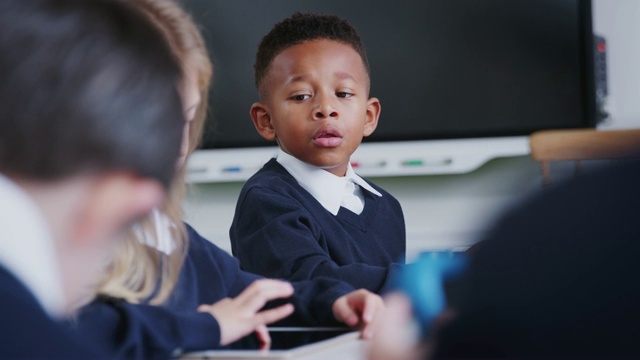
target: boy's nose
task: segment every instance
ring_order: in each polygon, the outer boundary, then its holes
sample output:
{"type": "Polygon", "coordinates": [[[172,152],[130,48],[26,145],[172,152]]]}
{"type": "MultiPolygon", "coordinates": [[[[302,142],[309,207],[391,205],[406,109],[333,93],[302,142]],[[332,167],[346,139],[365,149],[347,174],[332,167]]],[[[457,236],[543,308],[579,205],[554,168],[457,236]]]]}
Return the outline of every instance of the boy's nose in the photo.
{"type": "Polygon", "coordinates": [[[318,120],[323,119],[327,117],[331,117],[333,118],[338,117],[338,114],[334,107],[331,105],[329,100],[325,98],[320,98],[313,113],[314,119],[318,120]]]}
{"type": "Polygon", "coordinates": [[[326,117],[337,117],[338,115],[338,113],[336,111],[332,110],[325,111],[321,110],[319,110],[314,113],[314,118],[320,120],[318,119],[323,119],[326,117]]]}

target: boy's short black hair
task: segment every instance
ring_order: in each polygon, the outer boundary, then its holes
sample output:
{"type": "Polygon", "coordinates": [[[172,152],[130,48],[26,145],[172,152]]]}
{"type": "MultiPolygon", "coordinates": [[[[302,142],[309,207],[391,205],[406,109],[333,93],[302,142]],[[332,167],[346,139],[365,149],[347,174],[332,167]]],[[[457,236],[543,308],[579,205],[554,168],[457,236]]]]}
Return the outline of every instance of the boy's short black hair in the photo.
{"type": "Polygon", "coordinates": [[[50,181],[89,172],[125,171],[157,179],[167,187],[174,175],[184,121],[180,99],[176,87],[180,74],[179,68],[162,36],[134,6],[125,1],[104,0],[1,0],[0,5],[0,124],[0,172],[15,177],[35,180],[50,181]]]}
{"type": "Polygon", "coordinates": [[[352,47],[361,57],[367,73],[369,75],[369,65],[364,45],[359,35],[353,26],[346,20],[334,15],[296,12],[291,16],[276,24],[273,28],[261,41],[259,45],[254,66],[255,85],[259,90],[261,84],[267,73],[271,64],[276,56],[289,47],[311,40],[327,39],[343,43],[352,47]]]}

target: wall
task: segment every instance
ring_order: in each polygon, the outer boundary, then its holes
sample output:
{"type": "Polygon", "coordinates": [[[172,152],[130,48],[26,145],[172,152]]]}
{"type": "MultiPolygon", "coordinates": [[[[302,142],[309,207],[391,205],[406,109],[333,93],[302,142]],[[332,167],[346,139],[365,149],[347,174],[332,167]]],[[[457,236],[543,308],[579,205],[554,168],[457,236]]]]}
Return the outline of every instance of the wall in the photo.
{"type": "MultiPolygon", "coordinates": [[[[409,253],[426,248],[444,248],[467,245],[471,242],[486,223],[490,221],[497,212],[520,195],[540,187],[539,167],[526,157],[495,159],[473,173],[462,175],[446,175],[385,178],[372,178],[374,182],[393,194],[402,204],[406,219],[409,253]]],[[[201,233],[221,247],[229,250],[228,230],[232,220],[235,203],[242,185],[241,183],[214,183],[195,185],[188,197],[186,209],[188,219],[201,233]]]]}
{"type": "Polygon", "coordinates": [[[593,0],[594,20],[594,32],[604,36],[607,42],[607,52],[609,95],[609,111],[612,115],[612,120],[602,127],[607,128],[640,127],[640,60],[640,2],[636,0],[593,0]]]}
{"type": "MultiPolygon", "coordinates": [[[[407,242],[409,259],[420,249],[440,249],[469,245],[479,238],[487,225],[499,214],[520,198],[540,189],[539,167],[527,157],[494,159],[476,171],[467,174],[380,178],[370,179],[398,198],[404,209],[407,226],[407,242]]],[[[605,36],[608,45],[609,87],[610,99],[609,110],[613,117],[602,128],[617,128],[640,127],[640,101],[636,101],[636,97],[640,97],[640,26],[640,0],[593,0],[595,33],[605,36]]],[[[229,250],[228,230],[232,219],[236,200],[242,184],[238,183],[195,184],[187,197],[185,205],[186,219],[203,235],[223,248],[229,250]]]]}

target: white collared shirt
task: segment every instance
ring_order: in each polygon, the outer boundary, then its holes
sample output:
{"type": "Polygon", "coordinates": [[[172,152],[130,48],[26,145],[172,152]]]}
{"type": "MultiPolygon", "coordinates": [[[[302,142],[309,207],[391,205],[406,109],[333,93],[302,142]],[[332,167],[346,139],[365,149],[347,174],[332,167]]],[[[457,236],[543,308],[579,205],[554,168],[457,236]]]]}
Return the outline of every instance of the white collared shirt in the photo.
{"type": "Polygon", "coordinates": [[[27,287],[49,315],[53,317],[60,317],[64,314],[66,303],[54,246],[49,227],[44,218],[39,208],[29,195],[16,184],[4,176],[0,174],[0,263],[23,283],[27,287]]]}
{"type": "Polygon", "coordinates": [[[383,195],[375,189],[359,176],[355,172],[349,163],[345,177],[340,177],[320,168],[306,163],[296,158],[280,149],[276,159],[297,181],[302,187],[306,190],[328,211],[335,216],[338,212],[341,206],[346,208],[355,213],[360,214],[364,208],[364,197],[361,190],[363,189],[380,197],[383,195]]]}

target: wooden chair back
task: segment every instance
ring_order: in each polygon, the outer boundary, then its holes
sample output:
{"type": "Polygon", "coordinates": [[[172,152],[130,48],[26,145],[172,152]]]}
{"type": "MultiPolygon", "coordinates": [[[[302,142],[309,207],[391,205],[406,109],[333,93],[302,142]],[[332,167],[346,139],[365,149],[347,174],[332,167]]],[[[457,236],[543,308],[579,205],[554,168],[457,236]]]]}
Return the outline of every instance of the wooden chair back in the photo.
{"type": "Polygon", "coordinates": [[[541,163],[543,186],[549,186],[551,182],[550,177],[550,163],[554,161],[575,161],[577,174],[581,171],[581,161],[588,160],[611,160],[640,157],[640,129],[610,130],[582,129],[572,129],[570,130],[544,130],[533,133],[530,137],[530,152],[533,159],[541,163]]]}

